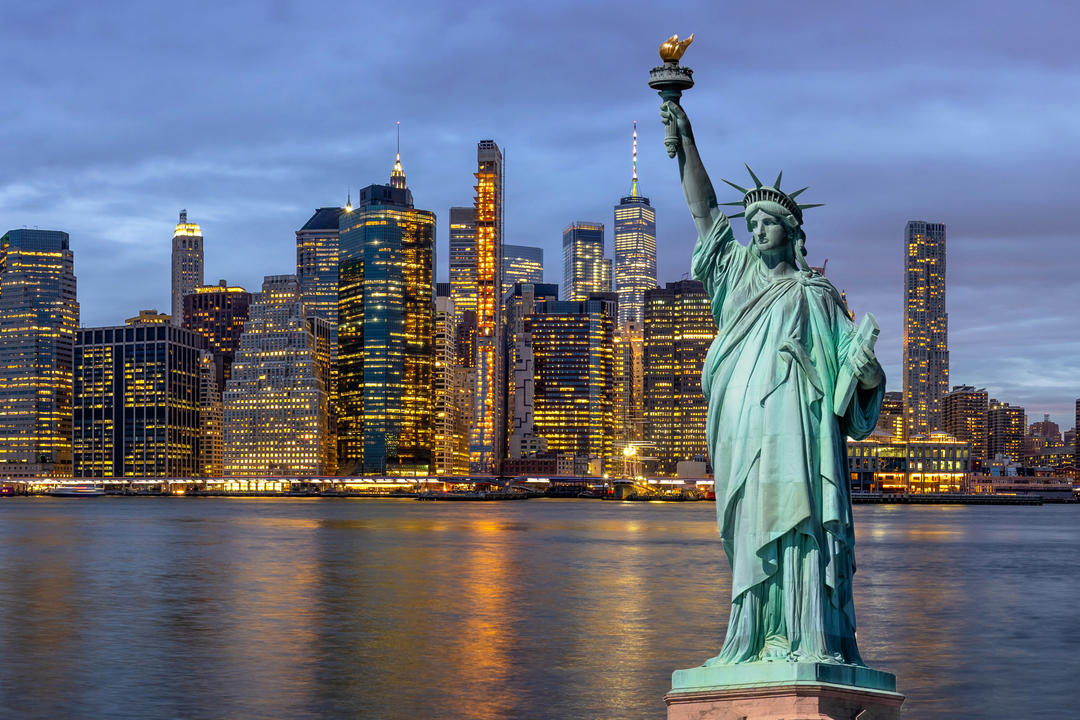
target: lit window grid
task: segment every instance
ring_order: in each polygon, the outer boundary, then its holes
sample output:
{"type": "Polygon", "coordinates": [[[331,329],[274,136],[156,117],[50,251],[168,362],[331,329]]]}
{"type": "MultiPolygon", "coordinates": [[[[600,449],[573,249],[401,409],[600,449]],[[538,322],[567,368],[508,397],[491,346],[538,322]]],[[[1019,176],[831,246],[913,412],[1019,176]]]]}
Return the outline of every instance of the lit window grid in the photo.
{"type": "Polygon", "coordinates": [[[0,474],[22,477],[43,476],[68,477],[72,471],[71,446],[73,336],[78,326],[78,311],[72,253],[67,247],[67,234],[54,231],[21,230],[5,235],[0,250],[0,452],[0,474]]]}
{"type": "Polygon", "coordinates": [[[641,322],[643,318],[644,292],[657,287],[656,260],[656,234],[655,211],[644,197],[615,206],[614,239],[615,285],[619,301],[619,326],[623,327],[629,322],[641,322]]]}
{"type": "Polygon", "coordinates": [[[338,431],[339,463],[345,472],[415,475],[431,472],[434,436],[432,387],[435,358],[432,342],[434,319],[432,303],[435,218],[432,213],[407,207],[381,204],[357,207],[341,233],[341,277],[338,337],[338,431]]]}

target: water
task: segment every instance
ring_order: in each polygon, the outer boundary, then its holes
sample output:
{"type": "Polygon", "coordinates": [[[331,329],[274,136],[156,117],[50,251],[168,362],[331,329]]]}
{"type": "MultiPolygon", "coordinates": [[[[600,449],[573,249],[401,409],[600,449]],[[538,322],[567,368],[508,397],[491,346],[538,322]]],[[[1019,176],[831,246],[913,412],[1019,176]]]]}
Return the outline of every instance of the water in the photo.
{"type": "MultiPolygon", "coordinates": [[[[729,588],[710,503],[662,504],[545,500],[505,503],[420,503],[406,500],[126,498],[7,498],[0,501],[0,718],[662,718],[671,669],[695,666],[718,651],[726,621],[729,588]]],[[[858,506],[856,598],[862,654],[872,666],[896,673],[909,718],[1075,717],[1080,698],[1078,507],[858,506]]]]}

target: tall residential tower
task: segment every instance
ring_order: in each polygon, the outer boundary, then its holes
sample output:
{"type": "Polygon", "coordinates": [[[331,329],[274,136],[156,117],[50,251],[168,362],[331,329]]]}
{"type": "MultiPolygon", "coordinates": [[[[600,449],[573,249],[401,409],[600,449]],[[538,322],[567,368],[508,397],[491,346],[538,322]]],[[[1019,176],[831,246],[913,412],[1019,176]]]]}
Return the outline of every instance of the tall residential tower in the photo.
{"type": "Polygon", "coordinates": [[[946,226],[941,223],[929,223],[922,221],[908,221],[905,233],[906,240],[903,369],[904,412],[908,437],[924,436],[943,427],[941,400],[949,390],[948,318],[946,310],[946,226]]]}
{"type": "Polygon", "coordinates": [[[503,232],[504,178],[503,154],[494,140],[483,140],[478,143],[475,193],[476,271],[477,284],[474,416],[470,436],[470,471],[482,473],[498,473],[501,456],[498,440],[499,428],[502,421],[501,364],[502,355],[500,351],[501,323],[500,303],[503,232]]]}

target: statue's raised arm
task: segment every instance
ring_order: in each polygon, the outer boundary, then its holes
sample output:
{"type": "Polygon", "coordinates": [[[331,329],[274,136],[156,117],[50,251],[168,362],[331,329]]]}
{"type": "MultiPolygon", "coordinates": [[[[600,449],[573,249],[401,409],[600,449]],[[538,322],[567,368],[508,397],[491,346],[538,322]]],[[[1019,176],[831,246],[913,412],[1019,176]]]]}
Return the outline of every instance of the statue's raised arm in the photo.
{"type": "Polygon", "coordinates": [[[666,125],[674,125],[675,130],[674,137],[669,136],[665,143],[670,156],[677,157],[682,185],[687,202],[695,221],[699,236],[704,237],[708,234],[720,212],[714,188],[704,167],[693,136],[692,126],[686,113],[676,101],[664,101],[660,107],[661,120],[666,125]]]}

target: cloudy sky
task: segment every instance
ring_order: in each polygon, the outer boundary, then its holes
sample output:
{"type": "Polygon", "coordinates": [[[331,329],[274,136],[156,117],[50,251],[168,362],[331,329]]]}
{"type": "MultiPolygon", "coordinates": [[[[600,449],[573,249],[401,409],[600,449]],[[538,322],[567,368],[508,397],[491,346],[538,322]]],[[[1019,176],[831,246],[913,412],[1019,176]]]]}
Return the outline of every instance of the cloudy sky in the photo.
{"type": "Polygon", "coordinates": [[[664,154],[657,96],[646,86],[659,42],[671,33],[697,35],[685,58],[698,84],[683,98],[710,173],[742,183],[744,160],[770,180],[783,167],[787,187],[812,186],[801,199],[828,205],[806,213],[809,255],[848,296],[855,313],[874,312],[883,328],[878,350],[893,389],[899,389],[904,225],[909,218],[947,223],[951,381],[987,387],[994,397],[1023,405],[1033,421],[1048,411],[1066,430],[1080,389],[1080,263],[1077,259],[1080,166],[1080,56],[1074,50],[1080,11],[1072,2],[694,3],[472,2],[320,3],[92,3],[38,1],[0,9],[0,77],[5,109],[0,129],[0,229],[39,226],[71,233],[84,325],[115,324],[145,308],[168,310],[170,234],[182,207],[205,231],[207,283],[222,278],[257,290],[263,275],[295,271],[295,232],[318,206],[341,204],[348,190],[387,180],[393,162],[395,121],[401,121],[403,163],[418,205],[439,215],[439,277],[446,278],[446,210],[471,203],[476,141],[493,137],[508,154],[507,242],[544,247],[548,281],[561,281],[560,230],[573,219],[611,222],[612,207],[630,187],[630,124],[638,119],[640,187],[657,208],[660,281],[676,280],[687,272],[694,233],[673,162],[664,154]]]}

